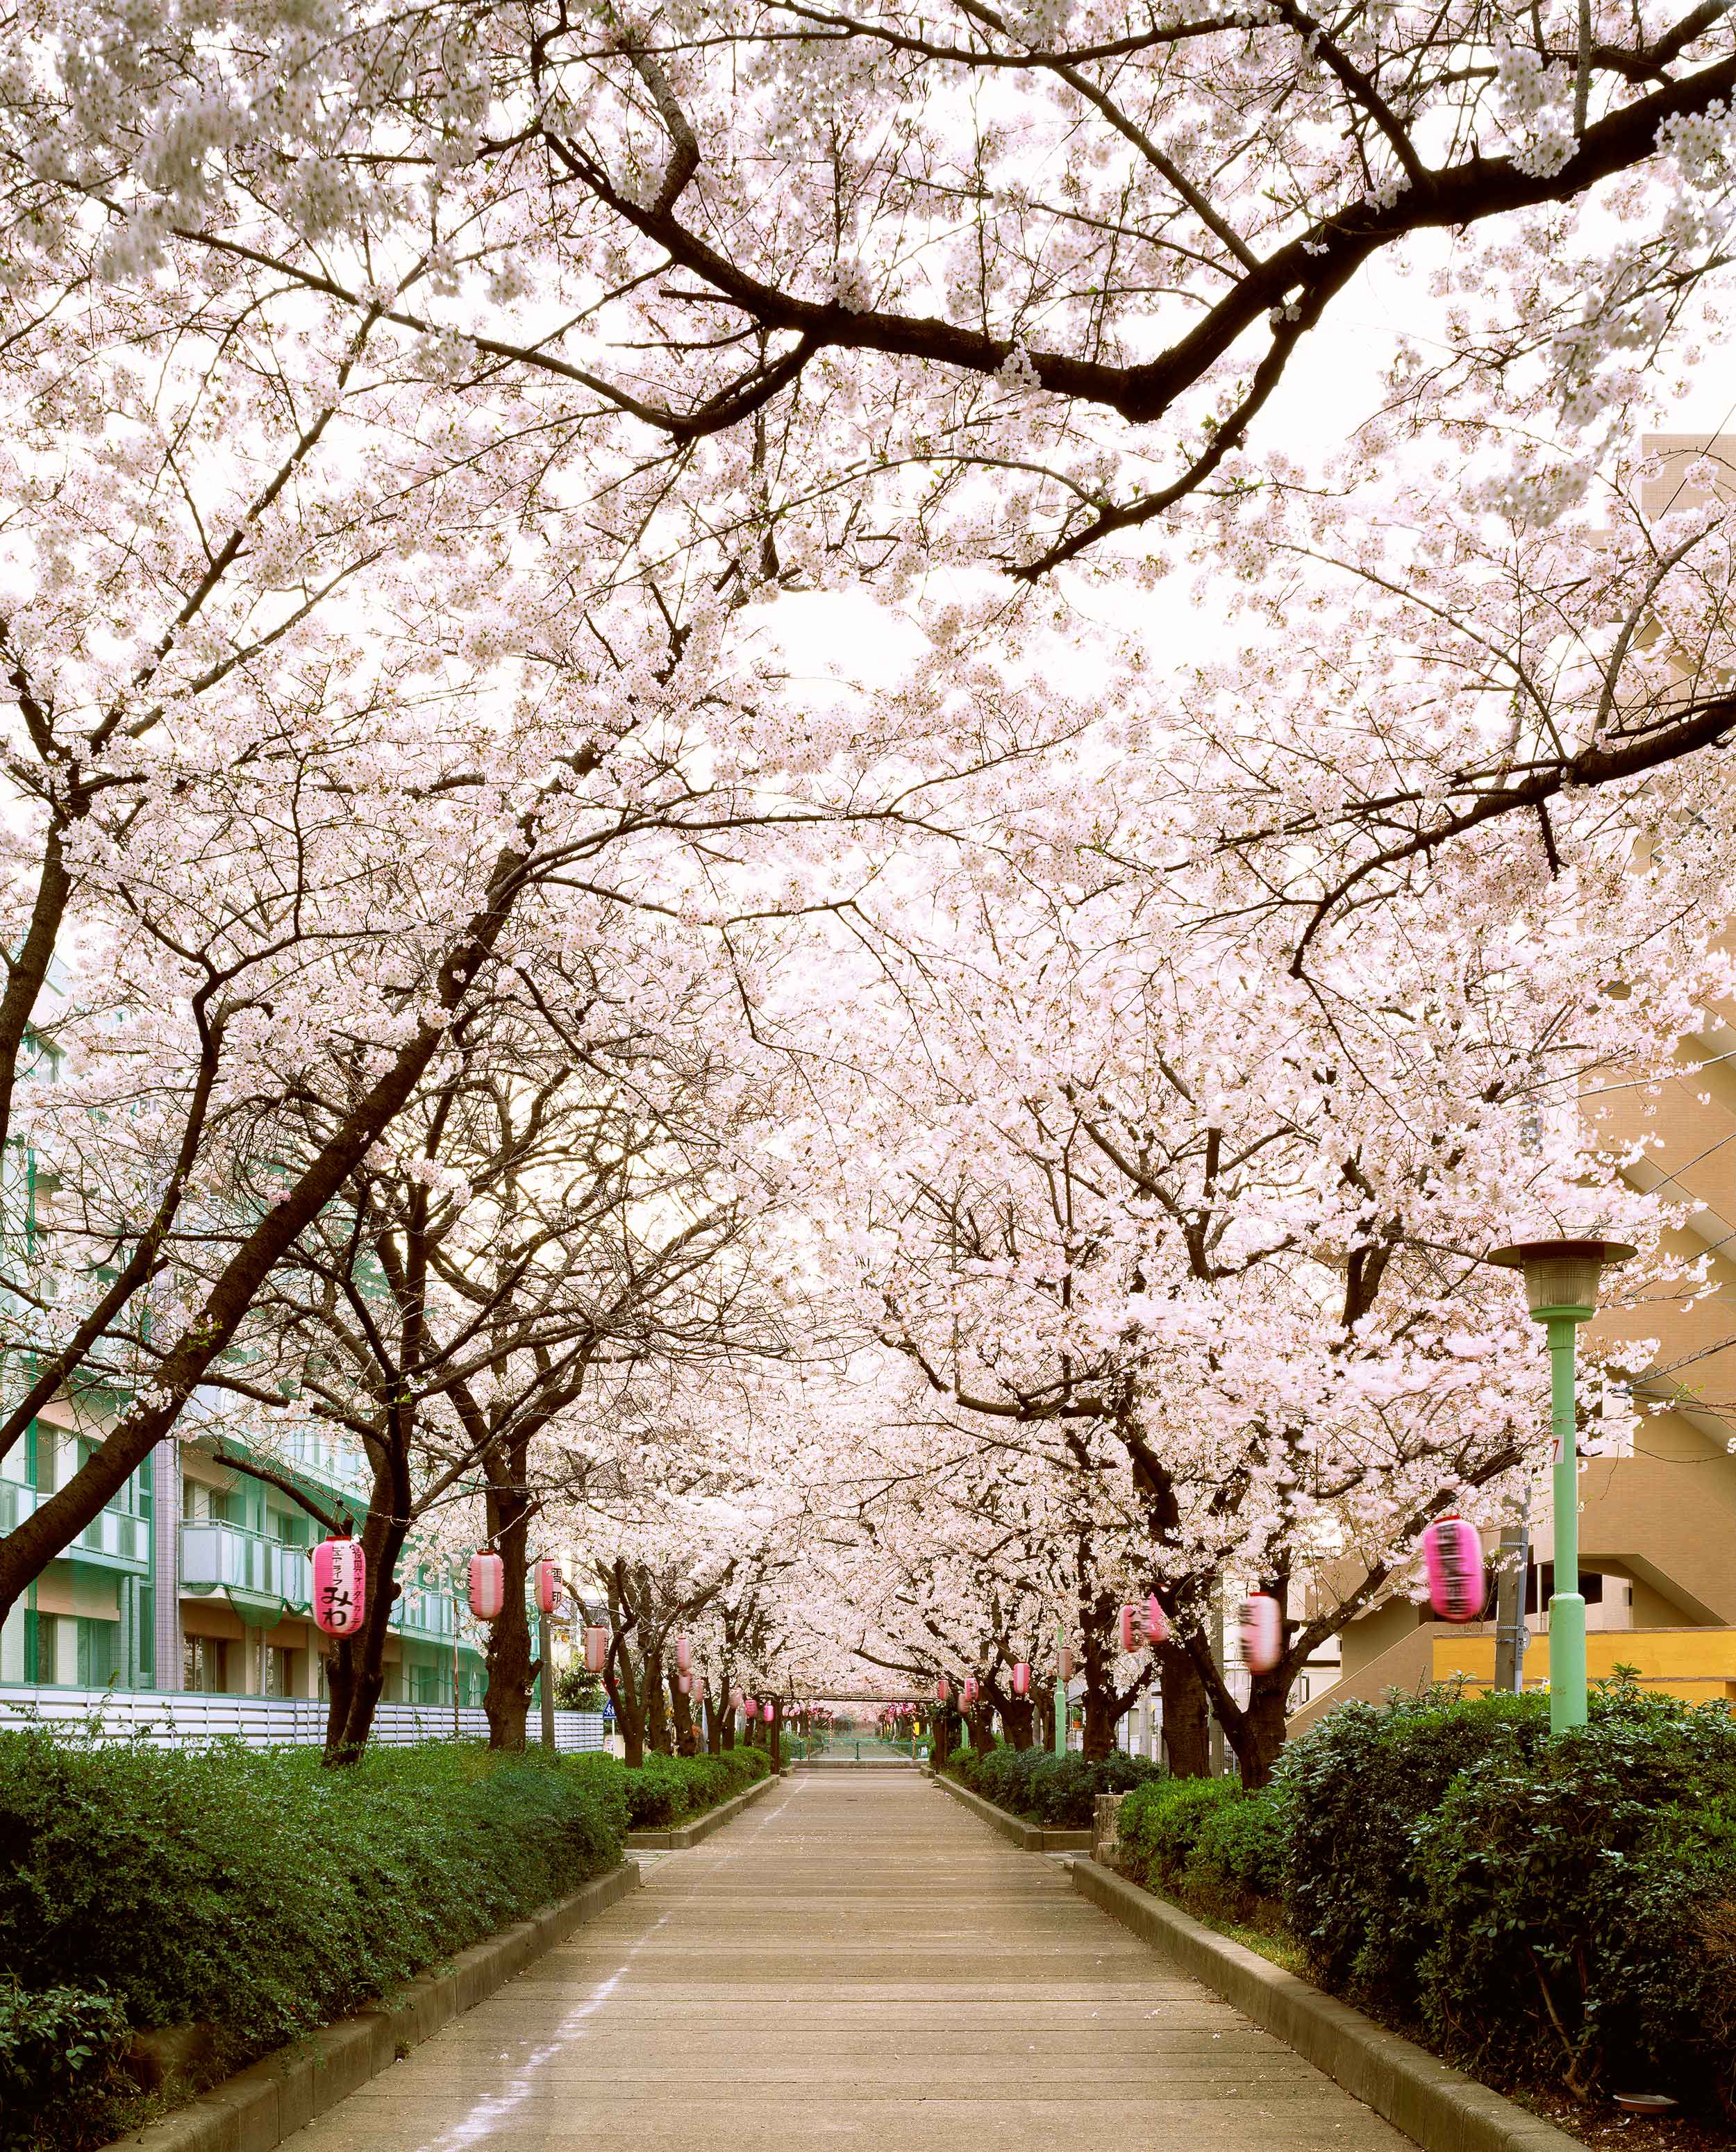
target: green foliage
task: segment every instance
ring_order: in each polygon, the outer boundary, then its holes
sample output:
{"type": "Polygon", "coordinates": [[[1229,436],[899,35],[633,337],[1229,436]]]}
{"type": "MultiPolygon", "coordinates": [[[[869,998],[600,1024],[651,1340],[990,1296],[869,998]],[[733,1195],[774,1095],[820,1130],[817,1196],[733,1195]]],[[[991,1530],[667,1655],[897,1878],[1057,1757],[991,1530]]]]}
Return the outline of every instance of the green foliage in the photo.
{"type": "Polygon", "coordinates": [[[43,2141],[45,2119],[51,2114],[60,2139],[102,2133],[104,2114],[119,2087],[119,2065],[127,2049],[129,2030],[125,2012],[111,1996],[59,1984],[36,1992],[0,1985],[0,2147],[6,2152],[23,2152],[43,2141]]]}
{"type": "Polygon", "coordinates": [[[1291,1834],[1286,1799],[1271,1789],[1251,1794],[1233,1779],[1165,1779],[1142,1786],[1124,1799],[1117,1818],[1122,1865],[1150,1886],[1167,1892],[1202,1917],[1223,1921],[1272,1921],[1285,1886],[1291,1834]]]}
{"type": "Polygon", "coordinates": [[[1317,1976],[1336,1992],[1387,2012],[1414,2017],[1419,2005],[1416,1974],[1432,1926],[1425,1891],[1412,1860],[1412,1833],[1439,1806],[1449,1784],[1467,1765],[1494,1756],[1521,1770],[1550,1739],[1547,1698],[1495,1693],[1467,1699],[1451,1686],[1412,1697],[1396,1696],[1383,1708],[1351,1701],[1328,1713],[1303,1736],[1286,1746],[1275,1779],[1292,1796],[1288,1810],[1293,1831],[1285,1913],[1317,1976]]]}
{"type": "Polygon", "coordinates": [[[555,1680],[555,1704],[561,1709],[601,1712],[606,1698],[602,1677],[587,1671],[581,1662],[573,1661],[559,1669],[555,1680]]]}
{"type": "Polygon", "coordinates": [[[1232,1780],[1165,1777],[1155,1779],[1127,1795],[1118,1811],[1118,1832],[1124,1865],[1156,1887],[1167,1887],[1180,1875],[1207,1816],[1241,1794],[1239,1784],[1232,1780]]]}
{"type": "Polygon", "coordinates": [[[250,1751],[234,1744],[189,1753],[62,1743],[37,1730],[0,1733],[0,1962],[23,1989],[106,1991],[133,2028],[210,2024],[220,2064],[230,2068],[338,2017],[572,1889],[618,1861],[627,1807],[619,1768],[605,1758],[564,1763],[453,1744],[371,1751],[354,1769],[327,1773],[308,1750],[250,1751]]]}
{"type": "Polygon", "coordinates": [[[1663,1708],[1636,1696],[1575,1733],[1544,1745],[1521,1772],[1497,1753],[1466,1767],[1414,1833],[1414,1870],[1430,1900],[1434,1933],[1418,1969],[1423,2026],[1475,2068],[1503,2079],[1559,2073],[1577,2094],[1599,2084],[1661,2084],[1692,2098],[1733,2093],[1727,2030],[1736,2014],[1736,1980],[1708,1947],[1709,1933],[1736,1904],[1736,1732],[1723,1713],[1663,1708]]]}
{"type": "Polygon", "coordinates": [[[768,1776],[770,1759],[764,1749],[739,1747],[717,1754],[682,1758],[651,1754],[639,1768],[618,1767],[627,1802],[629,1828],[663,1830],[711,1809],[768,1776]]]}
{"type": "Polygon", "coordinates": [[[1286,1820],[1287,1901],[1315,1977],[1391,2018],[1416,2025],[1440,2050],[1498,2083],[1664,2089],[1688,2103],[1736,2107],[1736,1725],[1719,1704],[1695,1709],[1617,1680],[1593,1695],[1589,1726],[1552,1738],[1545,1699],[1433,1694],[1378,1709],[1346,1704],[1290,1748],[1278,1767],[1286,1820]]]}
{"type": "Polygon", "coordinates": [[[967,1750],[957,1753],[946,1766],[948,1774],[994,1804],[1050,1829],[1085,1829],[1092,1824],[1097,1794],[1124,1791],[1156,1778],[1160,1767],[1118,1752],[1104,1759],[1089,1762],[1077,1754],[1058,1758],[1045,1749],[998,1747],[983,1751],[967,1750]]]}
{"type": "Polygon", "coordinates": [[[1237,1786],[1236,1797],[1206,1811],[1178,1880],[1178,1892],[1185,1906],[1207,1919],[1235,1921],[1272,1920],[1285,1889],[1290,1830],[1282,1798],[1271,1789],[1246,1794],[1237,1786]]]}

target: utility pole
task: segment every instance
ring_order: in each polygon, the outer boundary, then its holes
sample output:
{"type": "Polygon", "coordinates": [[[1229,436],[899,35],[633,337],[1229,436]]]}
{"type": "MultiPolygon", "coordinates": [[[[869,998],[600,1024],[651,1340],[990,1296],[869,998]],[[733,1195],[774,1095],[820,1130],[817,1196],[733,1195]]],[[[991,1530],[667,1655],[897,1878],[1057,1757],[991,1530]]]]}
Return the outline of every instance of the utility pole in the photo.
{"type": "MultiPolygon", "coordinates": [[[[1221,1677],[1224,1671],[1225,1651],[1225,1627],[1223,1588],[1221,1580],[1215,1589],[1212,1605],[1211,1645],[1214,1661],[1221,1677]]],[[[1225,1770],[1225,1743],[1222,1722],[1214,1708],[1209,1718],[1210,1769],[1212,1778],[1223,1777],[1225,1770]]]]}
{"type": "Polygon", "coordinates": [[[555,1709],[552,1656],[552,1623],[550,1616],[539,1613],[538,1622],[541,1671],[539,1681],[542,1742],[545,1749],[551,1755],[556,1749],[555,1709]]]}
{"type": "Polygon", "coordinates": [[[1054,1696],[1053,1754],[1058,1757],[1064,1757],[1068,1752],[1068,1731],[1069,1698],[1067,1683],[1063,1676],[1063,1661],[1066,1647],[1064,1622],[1058,1618],[1057,1627],[1058,1654],[1054,1696]]]}
{"type": "Polygon", "coordinates": [[[1503,1527],[1500,1546],[1500,1567],[1497,1580],[1496,1629],[1494,1685],[1496,1691],[1518,1694],[1523,1688],[1524,1662],[1528,1634],[1525,1609],[1529,1562],[1529,1518],[1525,1515],[1503,1527]]]}

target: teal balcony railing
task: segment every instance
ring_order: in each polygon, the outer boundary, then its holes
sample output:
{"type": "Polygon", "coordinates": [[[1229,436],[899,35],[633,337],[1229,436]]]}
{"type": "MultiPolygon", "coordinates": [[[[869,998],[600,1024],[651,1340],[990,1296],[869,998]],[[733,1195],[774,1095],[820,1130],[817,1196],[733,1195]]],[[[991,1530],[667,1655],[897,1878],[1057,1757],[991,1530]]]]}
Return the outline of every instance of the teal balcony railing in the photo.
{"type": "Polygon", "coordinates": [[[419,1639],[450,1644],[457,1635],[457,1601],[453,1594],[416,1585],[407,1585],[394,1608],[392,1626],[405,1634],[419,1639]]]}
{"type": "MultiPolygon", "coordinates": [[[[142,1575],[150,1571],[150,1520],[117,1509],[106,1508],[77,1537],[66,1551],[68,1558],[142,1575]]],[[[13,1530],[47,1500],[50,1493],[0,1477],[0,1534],[13,1530]]]]}
{"type": "Polygon", "coordinates": [[[183,1524],[180,1533],[180,1581],[183,1586],[200,1593],[221,1588],[260,1601],[277,1598],[292,1608],[304,1611],[312,1605],[311,1559],[308,1552],[229,1524],[212,1521],[183,1524]]]}

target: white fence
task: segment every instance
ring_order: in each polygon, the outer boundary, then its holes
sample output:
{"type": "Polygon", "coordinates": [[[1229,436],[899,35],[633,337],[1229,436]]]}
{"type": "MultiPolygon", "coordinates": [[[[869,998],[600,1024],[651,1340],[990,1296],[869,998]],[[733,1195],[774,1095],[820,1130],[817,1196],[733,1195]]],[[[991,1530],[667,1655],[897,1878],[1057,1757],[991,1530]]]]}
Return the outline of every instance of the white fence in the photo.
{"type": "MultiPolygon", "coordinates": [[[[322,1744],[327,1708],[322,1701],[254,1697],[0,1685],[0,1730],[36,1723],[107,1740],[133,1740],[151,1747],[174,1748],[198,1747],[233,1738],[251,1747],[322,1744]]],[[[387,1703],[377,1709],[372,1738],[388,1746],[442,1739],[487,1738],[487,1718],[480,1709],[387,1703]]],[[[554,1715],[557,1752],[602,1751],[605,1746],[605,1722],[601,1713],[558,1709],[554,1715]]],[[[541,1720],[534,1705],[527,1723],[527,1738],[533,1747],[540,1743],[541,1720]]]]}

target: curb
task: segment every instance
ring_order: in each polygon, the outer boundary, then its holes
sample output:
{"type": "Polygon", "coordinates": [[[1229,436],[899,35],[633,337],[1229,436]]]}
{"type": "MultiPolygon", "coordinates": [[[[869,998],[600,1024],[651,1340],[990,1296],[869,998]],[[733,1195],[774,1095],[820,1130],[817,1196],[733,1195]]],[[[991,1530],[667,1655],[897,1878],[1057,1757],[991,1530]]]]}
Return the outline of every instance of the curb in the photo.
{"type": "Polygon", "coordinates": [[[1578,2141],[1302,1978],[1201,1925],[1185,1912],[1087,1857],[1070,1863],[1073,1888],[1299,2054],[1429,2152],[1584,2152],[1578,2141]]]}
{"type": "Polygon", "coordinates": [[[1093,1836],[1091,1830],[1048,1829],[1027,1823],[957,1784],[939,1770],[930,1768],[928,1774],[931,1781],[1014,1844],[1026,1850],[1038,1853],[1089,1852],[1093,1836]]]}
{"type": "Polygon", "coordinates": [[[636,1864],[626,1861],[541,1911],[457,1954],[444,1970],[409,1981],[390,2003],[382,2002],[273,2052],[163,2119],[103,2149],[104,2152],[142,2146],[148,2152],[267,2152],[391,2066],[399,2055],[495,1992],[585,1922],[642,1886],[636,1864]]]}
{"type": "Polygon", "coordinates": [[[688,1850],[734,1819],[751,1803],[779,1784],[779,1774],[770,1774],[685,1825],[662,1830],[629,1830],[623,1843],[627,1850],[688,1850]]]}

